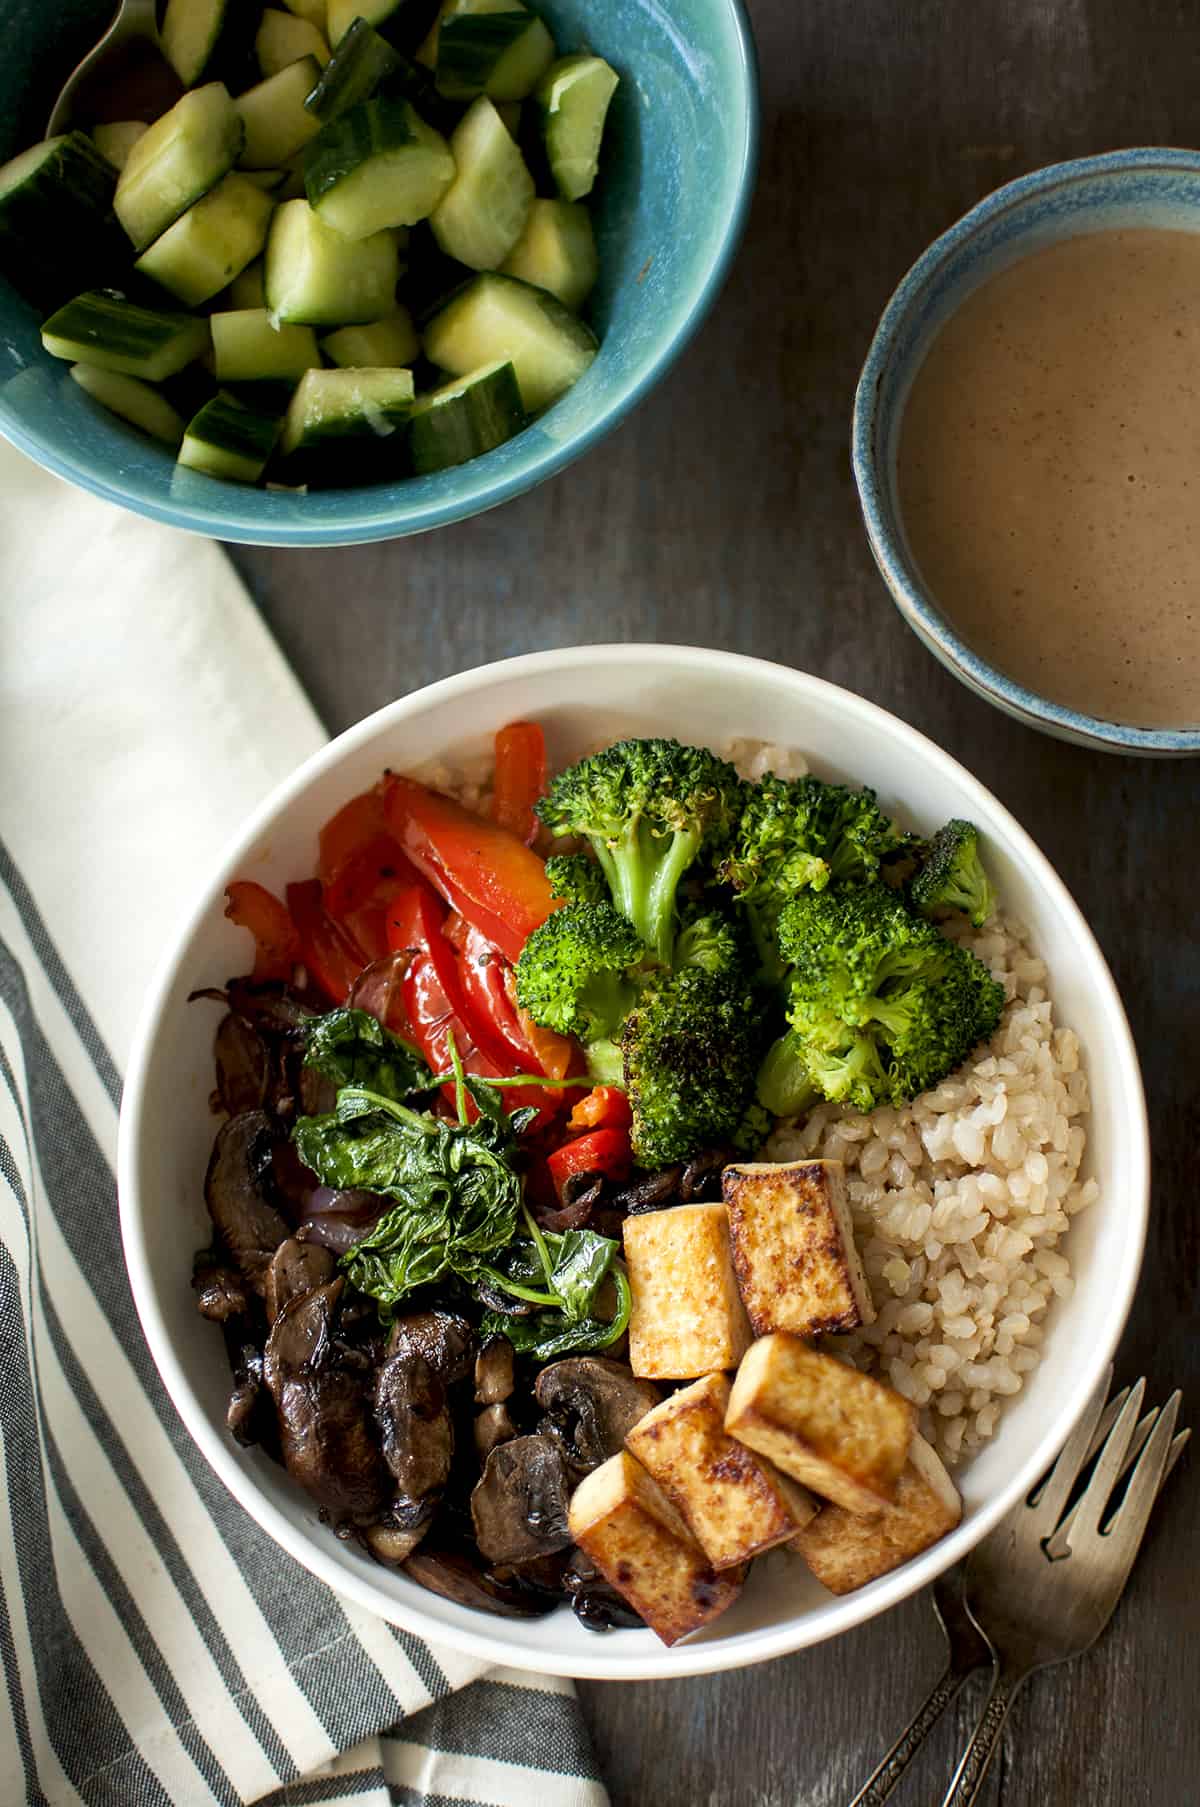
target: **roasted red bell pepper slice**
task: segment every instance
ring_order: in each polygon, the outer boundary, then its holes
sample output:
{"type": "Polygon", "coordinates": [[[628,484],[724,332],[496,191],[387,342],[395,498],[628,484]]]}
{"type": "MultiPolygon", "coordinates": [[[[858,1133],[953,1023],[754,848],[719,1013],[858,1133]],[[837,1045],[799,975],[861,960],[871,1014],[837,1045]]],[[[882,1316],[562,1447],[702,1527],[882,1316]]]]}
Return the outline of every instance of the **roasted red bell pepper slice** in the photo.
{"type": "Polygon", "coordinates": [[[385,781],[383,793],[386,824],[425,879],[511,962],[516,962],[529,935],[559,904],[552,896],[542,861],[512,833],[467,811],[461,805],[407,778],[391,775],[385,781]]]}
{"type": "Polygon", "coordinates": [[[353,856],[386,832],[382,797],[379,788],[375,787],[350,799],[322,827],[319,834],[317,875],[326,886],[334,881],[353,856]]]}
{"type": "MultiPolygon", "coordinates": [[[[434,1072],[450,1070],[450,1034],[467,1073],[499,1083],[521,1070],[511,1059],[498,1058],[481,1029],[464,990],[454,948],[443,931],[446,918],[444,906],[432,888],[420,881],[397,891],[388,909],[387,934],[391,948],[412,950],[414,956],[405,977],[403,991],[411,1035],[434,1072]]],[[[538,1122],[547,1121],[554,1115],[559,1095],[546,1096],[540,1088],[516,1088],[503,1094],[507,1111],[529,1104],[539,1111],[538,1122]]],[[[456,1101],[453,1084],[443,1088],[449,1102],[456,1101]]],[[[469,1115],[474,1118],[476,1108],[468,1102],[469,1115]]]]}
{"type": "Polygon", "coordinates": [[[577,1101],[571,1112],[567,1125],[569,1131],[576,1132],[605,1128],[628,1129],[632,1123],[632,1112],[625,1092],[616,1086],[598,1086],[577,1101]]]}
{"type": "Polygon", "coordinates": [[[562,1201],[567,1180],[577,1174],[595,1172],[619,1182],[627,1178],[632,1167],[632,1153],[628,1129],[611,1127],[598,1129],[566,1143],[549,1156],[547,1164],[558,1196],[562,1201]]]}
{"type": "Polygon", "coordinates": [[[393,838],[381,833],[349,855],[335,877],[324,884],[324,902],[328,914],[348,929],[370,961],[382,957],[388,950],[386,930],[388,903],[399,888],[419,881],[419,874],[393,838]]]}
{"type": "Polygon", "coordinates": [[[543,731],[537,723],[519,720],[502,728],[494,735],[495,761],[493,784],[492,814],[495,821],[528,845],[533,842],[539,826],[533,808],[545,788],[546,752],[543,731]]]}
{"type": "Polygon", "coordinates": [[[312,979],[335,1004],[342,1004],[360,973],[368,962],[364,952],[347,929],[332,918],[325,909],[321,881],[315,879],[287,886],[287,907],[299,936],[301,957],[312,979]]]}
{"type": "Polygon", "coordinates": [[[301,957],[300,939],[295,925],[284,903],[266,888],[254,881],[235,881],[226,887],[226,918],[249,931],[255,939],[255,958],[252,977],[257,981],[287,980],[301,957]]]}

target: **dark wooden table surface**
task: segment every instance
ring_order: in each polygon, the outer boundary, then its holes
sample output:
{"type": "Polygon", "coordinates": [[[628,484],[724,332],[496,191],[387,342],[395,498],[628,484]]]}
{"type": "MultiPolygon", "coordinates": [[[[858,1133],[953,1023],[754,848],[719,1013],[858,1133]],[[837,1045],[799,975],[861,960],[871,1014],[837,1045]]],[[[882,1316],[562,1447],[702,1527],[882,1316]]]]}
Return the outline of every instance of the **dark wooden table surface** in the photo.
{"type": "MultiPolygon", "coordinates": [[[[234,557],[333,732],[424,682],[510,653],[598,639],[691,642],[766,656],[838,681],[911,720],[971,767],[1029,827],[1082,904],[1118,977],[1145,1064],[1156,1160],[1153,1218],[1144,1279],[1119,1358],[1124,1378],[1147,1371],[1155,1397],[1181,1383],[1192,1420],[1200,1410],[1196,1333],[1199,959],[1194,928],[1199,764],[1114,759],[1041,738],[972,698],[923,651],[897,616],[869,559],[846,452],[853,381],[890,289],[922,247],[987,190],[1038,164],[1125,144],[1200,142],[1200,8],[1165,0],[760,0],[753,6],[763,72],[764,128],[759,189],[742,253],[708,324],[667,381],[613,439],[554,482],[497,512],[423,538],[328,553],[238,549],[234,557]]],[[[837,1642],[754,1670],[677,1684],[585,1685],[584,1703],[616,1807],[835,1807],[850,1797],[936,1675],[941,1651],[927,1600],[917,1599],[837,1642]]],[[[1200,1646],[1194,1527],[1200,1481],[1194,1457],[1174,1479],[1125,1601],[1100,1647],[1068,1668],[1035,1681],[1019,1704],[986,1798],[1005,1807],[1188,1807],[1200,1797],[1200,1646]]],[[[938,1802],[974,1696],[936,1734],[900,1798],[915,1807],[938,1802]]]]}

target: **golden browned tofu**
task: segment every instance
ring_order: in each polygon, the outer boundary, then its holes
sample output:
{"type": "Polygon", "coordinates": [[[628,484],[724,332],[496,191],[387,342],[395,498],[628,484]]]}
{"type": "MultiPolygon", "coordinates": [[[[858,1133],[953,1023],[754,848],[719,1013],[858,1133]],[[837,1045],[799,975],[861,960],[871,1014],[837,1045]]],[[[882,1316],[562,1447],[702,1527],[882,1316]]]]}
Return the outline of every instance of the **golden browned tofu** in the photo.
{"type": "Polygon", "coordinates": [[[934,1450],[917,1432],[913,1434],[907,1463],[898,1480],[894,1500],[877,1516],[868,1520],[833,1504],[824,1507],[788,1546],[801,1555],[819,1581],[834,1594],[842,1595],[861,1587],[920,1553],[954,1528],[961,1518],[961,1503],[954,1484],[934,1450]]]}
{"type": "Polygon", "coordinates": [[[749,1163],[725,1168],[722,1183],[730,1224],[732,1257],[738,1286],[754,1332],[758,1337],[780,1329],[810,1337],[871,1323],[875,1314],[862,1264],[855,1245],[842,1162],[813,1160],[787,1164],[749,1163]]]}
{"type": "Polygon", "coordinates": [[[726,1375],[713,1373],[680,1390],[649,1412],[626,1435],[626,1445],[678,1510],[715,1570],[728,1569],[794,1537],[816,1514],[816,1504],[803,1488],[725,1432],[724,1421],[731,1388],[726,1375]]]}
{"type": "Polygon", "coordinates": [[[725,1430],[818,1494],[858,1514],[876,1514],[894,1498],[897,1481],[906,1461],[916,1418],[915,1408],[897,1392],[829,1355],[814,1350],[790,1333],[778,1332],[754,1341],[742,1362],[732,1387],[725,1430]]]}
{"type": "Polygon", "coordinates": [[[716,1573],[677,1512],[651,1478],[627,1452],[621,1451],[587,1476],[572,1495],[567,1524],[576,1543],[613,1586],[666,1644],[673,1644],[712,1621],[732,1604],[741,1590],[745,1569],[716,1573]]]}
{"type": "Polygon", "coordinates": [[[727,1211],[721,1202],[673,1207],[628,1217],[623,1224],[624,1250],[633,1300],[629,1328],[629,1363],[635,1375],[648,1378],[687,1379],[736,1366],[752,1338],[737,1288],[730,1252],[727,1211]]]}

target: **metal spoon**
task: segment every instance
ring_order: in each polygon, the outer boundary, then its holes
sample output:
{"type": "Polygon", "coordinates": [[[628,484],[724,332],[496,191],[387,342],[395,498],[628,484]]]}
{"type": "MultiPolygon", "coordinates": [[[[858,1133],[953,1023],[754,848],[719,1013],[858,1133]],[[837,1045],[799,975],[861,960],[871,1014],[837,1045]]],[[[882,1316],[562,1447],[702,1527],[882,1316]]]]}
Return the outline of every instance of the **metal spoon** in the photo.
{"type": "Polygon", "coordinates": [[[81,61],[63,86],[48,120],[46,136],[51,137],[70,130],[76,115],[76,104],[81,90],[113,63],[115,53],[125,53],[140,40],[157,51],[159,44],[156,22],[156,0],[120,0],[117,12],[108,29],[92,50],[81,61]]]}

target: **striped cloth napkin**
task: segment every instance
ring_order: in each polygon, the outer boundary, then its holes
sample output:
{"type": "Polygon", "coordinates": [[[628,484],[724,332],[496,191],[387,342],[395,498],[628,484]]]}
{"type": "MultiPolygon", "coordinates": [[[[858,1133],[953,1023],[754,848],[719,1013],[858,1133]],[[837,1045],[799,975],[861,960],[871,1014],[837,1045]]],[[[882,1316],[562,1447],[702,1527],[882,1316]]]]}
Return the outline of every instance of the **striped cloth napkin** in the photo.
{"type": "Polygon", "coordinates": [[[606,1807],[571,1683],[496,1669],[418,1641],[341,1599],[282,1553],[234,1502],[194,1449],[158,1379],[141,1335],[122,1263],[113,1174],[121,1069],[148,974],[187,901],[233,827],[280,777],[323,741],[323,730],[218,547],[125,514],[61,484],[0,443],[0,1667],[0,1802],[99,1807],[208,1807],[212,1803],[539,1807],[606,1807]]]}

